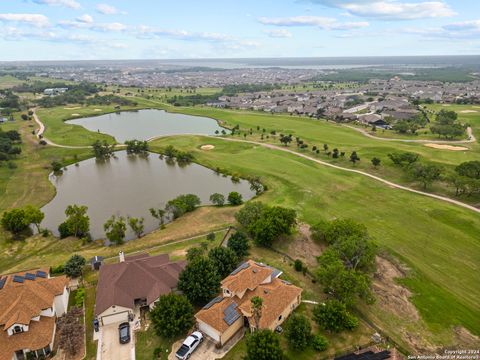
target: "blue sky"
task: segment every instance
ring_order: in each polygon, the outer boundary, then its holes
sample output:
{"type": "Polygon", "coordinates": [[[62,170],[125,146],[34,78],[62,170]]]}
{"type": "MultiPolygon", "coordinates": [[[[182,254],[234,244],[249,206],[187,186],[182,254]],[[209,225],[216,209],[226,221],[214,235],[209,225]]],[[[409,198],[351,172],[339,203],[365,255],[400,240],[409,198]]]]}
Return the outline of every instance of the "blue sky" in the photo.
{"type": "Polygon", "coordinates": [[[480,53],[480,1],[476,0],[243,0],[178,0],[174,1],[154,0],[98,0],[1,0],[0,5],[0,61],[13,60],[47,60],[173,58],[296,57],[402,55],[460,55],[480,53]]]}

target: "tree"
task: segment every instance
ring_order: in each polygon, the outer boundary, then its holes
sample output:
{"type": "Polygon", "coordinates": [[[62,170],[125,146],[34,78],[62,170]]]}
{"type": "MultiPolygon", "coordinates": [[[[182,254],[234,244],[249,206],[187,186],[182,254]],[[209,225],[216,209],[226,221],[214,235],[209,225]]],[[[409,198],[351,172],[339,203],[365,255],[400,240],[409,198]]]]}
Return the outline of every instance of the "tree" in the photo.
{"type": "Polygon", "coordinates": [[[172,213],[174,219],[178,218],[188,212],[195,210],[197,206],[201,205],[201,200],[197,195],[191,194],[184,194],[186,195],[181,195],[167,202],[166,210],[172,213]]]}
{"type": "Polygon", "coordinates": [[[193,326],[195,321],[193,315],[194,311],[192,306],[185,296],[172,293],[161,296],[153,309],[150,313],[150,317],[152,321],[156,334],[163,337],[171,339],[183,335],[193,326]]]}
{"type": "Polygon", "coordinates": [[[161,229],[164,225],[164,218],[166,211],[162,209],[158,209],[150,208],[149,210],[151,215],[159,221],[159,225],[161,229]]]}
{"type": "Polygon", "coordinates": [[[262,315],[263,301],[262,297],[257,296],[253,296],[250,301],[251,303],[252,315],[254,319],[255,323],[255,329],[258,330],[260,329],[260,319],[262,315]]]}
{"type": "Polygon", "coordinates": [[[147,141],[132,140],[128,140],[124,142],[127,147],[126,152],[131,155],[132,154],[137,154],[144,155],[142,156],[148,155],[149,150],[149,146],[147,141]]]}
{"type": "Polygon", "coordinates": [[[287,322],[285,329],[285,333],[289,346],[294,349],[299,350],[304,350],[308,346],[311,339],[311,327],[310,322],[304,315],[296,314],[292,314],[287,322]]]}
{"type": "Polygon", "coordinates": [[[415,180],[420,182],[423,184],[423,188],[426,189],[428,185],[435,181],[440,179],[443,169],[442,167],[432,164],[417,164],[412,170],[412,175],[415,180]]]}
{"type": "Polygon", "coordinates": [[[201,304],[207,302],[217,294],[220,288],[220,277],[213,262],[209,258],[197,257],[188,263],[186,267],[180,275],[178,285],[178,289],[182,291],[193,304],[201,304]]]}
{"type": "Polygon", "coordinates": [[[115,215],[111,215],[113,216],[104,224],[104,230],[108,240],[112,243],[119,245],[123,244],[126,235],[126,231],[127,227],[125,222],[125,218],[123,216],[119,216],[118,219],[115,215]]]}
{"type": "MultiPolygon", "coordinates": [[[[87,214],[88,206],[80,206],[74,204],[67,207],[65,211],[67,218],[64,223],[60,225],[66,229],[66,236],[74,236],[78,238],[88,235],[89,229],[89,218],[87,214]]],[[[61,232],[59,226],[59,231],[61,232]]]]}
{"type": "Polygon", "coordinates": [[[365,225],[359,223],[352,219],[347,218],[343,219],[336,219],[332,221],[328,222],[322,221],[318,223],[311,228],[312,233],[312,237],[316,240],[320,240],[324,241],[328,244],[332,244],[336,242],[339,238],[346,237],[356,235],[364,237],[368,237],[368,231],[365,225]]]}
{"type": "Polygon", "coordinates": [[[347,268],[344,264],[338,253],[334,249],[328,248],[318,259],[319,263],[319,267],[316,272],[316,277],[323,287],[323,291],[336,299],[345,303],[352,304],[355,302],[356,296],[365,299],[368,303],[373,302],[373,297],[370,288],[371,281],[368,275],[362,272],[347,268]]]}
{"type": "Polygon", "coordinates": [[[256,244],[261,246],[270,247],[274,241],[280,236],[290,234],[292,228],[296,222],[296,214],[295,210],[285,208],[278,206],[266,207],[262,212],[259,218],[252,224],[248,228],[249,233],[252,234],[253,239],[256,244]]]}
{"type": "Polygon", "coordinates": [[[227,199],[230,205],[234,206],[241,205],[243,202],[242,196],[240,193],[236,192],[230,192],[227,199]]]}
{"type": "Polygon", "coordinates": [[[395,165],[404,166],[408,168],[419,159],[419,155],[411,152],[397,152],[393,153],[389,153],[388,156],[392,161],[395,165]]]}
{"type": "Polygon", "coordinates": [[[238,211],[235,215],[236,220],[247,230],[254,222],[258,220],[266,207],[263,203],[256,201],[254,202],[247,202],[243,208],[238,211]]]}
{"type": "Polygon", "coordinates": [[[356,151],[353,151],[350,156],[350,161],[355,165],[356,162],[359,161],[360,161],[360,159],[357,154],[356,151]]]}
{"type": "Polygon", "coordinates": [[[280,346],[279,336],[270,330],[258,330],[253,333],[248,335],[246,339],[247,355],[245,360],[284,360],[284,355],[280,346]]]}
{"type": "Polygon", "coordinates": [[[250,248],[246,235],[242,232],[237,231],[237,232],[230,236],[227,243],[227,247],[233,250],[237,256],[239,258],[243,258],[247,256],[249,252],[249,248],[250,248]]]}
{"type": "Polygon", "coordinates": [[[381,161],[379,158],[375,157],[374,156],[371,160],[372,165],[376,168],[380,165],[381,161]]]}
{"type": "Polygon", "coordinates": [[[195,258],[200,257],[204,257],[208,248],[208,244],[206,243],[201,243],[200,246],[195,246],[188,249],[187,248],[186,257],[188,262],[192,262],[195,258]]]}
{"type": "Polygon", "coordinates": [[[210,196],[210,200],[214,205],[219,206],[223,206],[225,202],[225,196],[219,193],[215,193],[210,196]]]}
{"type": "Polygon", "coordinates": [[[25,216],[26,220],[29,224],[34,224],[38,232],[40,233],[40,224],[44,218],[44,213],[37,207],[30,205],[28,205],[24,207],[25,216]]]}
{"type": "Polygon", "coordinates": [[[128,224],[131,230],[134,232],[137,237],[138,238],[142,237],[144,232],[144,219],[143,217],[139,218],[132,217],[128,217],[128,224]]]}
{"type": "Polygon", "coordinates": [[[13,209],[9,211],[4,212],[1,222],[4,229],[11,232],[13,235],[17,235],[27,229],[30,223],[28,220],[24,209],[13,209]]]}
{"type": "Polygon", "coordinates": [[[347,269],[365,272],[373,272],[375,269],[375,259],[377,248],[375,244],[367,237],[357,234],[355,235],[345,236],[340,238],[332,245],[332,249],[335,250],[344,265],[347,269]]]}
{"type": "Polygon", "coordinates": [[[60,173],[62,171],[63,165],[61,162],[56,161],[52,161],[51,163],[52,171],[56,174],[60,173]]]}
{"type": "Polygon", "coordinates": [[[328,144],[324,144],[323,146],[324,152],[328,152],[327,151],[329,148],[328,144]]]}
{"type": "Polygon", "coordinates": [[[78,354],[80,349],[82,349],[84,338],[83,312],[82,308],[72,307],[68,312],[58,319],[56,331],[57,331],[58,337],[59,347],[65,351],[69,358],[74,358],[78,354]]]}
{"type": "Polygon", "coordinates": [[[214,265],[217,272],[222,279],[229,275],[238,265],[238,259],[234,251],[228,248],[224,247],[215,247],[210,250],[207,257],[211,260],[214,265]]]}
{"type": "Polygon", "coordinates": [[[207,234],[206,239],[210,241],[214,241],[216,236],[214,232],[209,232],[211,233],[207,234]]]}
{"type": "Polygon", "coordinates": [[[464,162],[459,165],[455,168],[456,173],[462,176],[475,179],[480,179],[480,161],[476,160],[474,161],[470,161],[464,162]]]}
{"type": "Polygon", "coordinates": [[[74,254],[74,255],[70,257],[68,261],[64,264],[64,270],[65,274],[71,278],[75,278],[81,276],[83,272],[83,267],[85,266],[86,262],[85,258],[80,255],[76,254],[74,254]]]}
{"type": "Polygon", "coordinates": [[[345,329],[352,330],[358,326],[358,319],[348,312],[345,304],[333,299],[334,300],[327,300],[324,304],[320,304],[315,307],[313,311],[313,315],[314,319],[318,324],[320,326],[326,330],[337,333],[345,329]]]}
{"type": "Polygon", "coordinates": [[[95,157],[99,160],[106,160],[114,156],[114,152],[115,146],[113,145],[109,145],[105,139],[102,143],[99,139],[92,144],[92,149],[95,157]]]}

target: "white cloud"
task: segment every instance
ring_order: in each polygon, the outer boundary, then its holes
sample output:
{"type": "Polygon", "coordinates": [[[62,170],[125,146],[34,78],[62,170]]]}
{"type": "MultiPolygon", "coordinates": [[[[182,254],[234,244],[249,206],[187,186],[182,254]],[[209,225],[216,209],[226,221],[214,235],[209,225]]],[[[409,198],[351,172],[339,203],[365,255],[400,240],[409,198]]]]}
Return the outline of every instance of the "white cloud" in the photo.
{"type": "Polygon", "coordinates": [[[73,9],[80,9],[81,7],[80,3],[74,0],[33,0],[35,3],[43,5],[56,6],[62,6],[67,7],[73,9]]]}
{"type": "Polygon", "coordinates": [[[76,19],[78,22],[87,23],[92,23],[94,22],[93,17],[87,14],[85,14],[83,15],[76,18],[76,19]]]}
{"type": "Polygon", "coordinates": [[[0,14],[0,21],[5,22],[12,22],[28,24],[33,26],[40,27],[45,27],[49,26],[49,22],[48,18],[44,15],[40,14],[30,14],[6,13],[4,14],[0,14]]]}
{"type": "Polygon", "coordinates": [[[403,31],[407,33],[421,36],[427,39],[465,39],[480,40],[480,20],[470,20],[468,21],[458,22],[445,25],[440,27],[418,28],[411,28],[403,29],[403,31]]]}
{"type": "Polygon", "coordinates": [[[316,0],[309,0],[310,2],[329,6],[346,10],[349,14],[369,18],[376,18],[386,20],[409,20],[427,18],[436,18],[453,16],[456,14],[445,2],[441,1],[406,2],[395,0],[316,0]]]}
{"type": "Polygon", "coordinates": [[[262,17],[257,20],[264,25],[283,26],[287,27],[302,26],[315,26],[325,30],[348,30],[352,29],[368,27],[370,23],[366,22],[349,22],[343,23],[338,21],[334,18],[315,16],[293,16],[295,17],[276,18],[272,18],[262,17]]]}
{"type": "Polygon", "coordinates": [[[269,36],[273,38],[291,38],[292,36],[292,35],[288,30],[282,29],[275,29],[271,30],[265,30],[264,32],[269,36]]]}
{"type": "Polygon", "coordinates": [[[85,29],[94,31],[109,32],[119,32],[124,31],[128,29],[127,25],[118,22],[108,23],[94,23],[92,18],[92,22],[84,21],[86,19],[81,20],[77,18],[75,21],[67,20],[59,21],[58,25],[64,28],[68,28],[85,29]]]}
{"type": "Polygon", "coordinates": [[[96,5],[96,10],[100,13],[106,15],[113,15],[120,14],[124,15],[127,13],[123,11],[120,11],[116,8],[114,6],[102,3],[96,5]]]}

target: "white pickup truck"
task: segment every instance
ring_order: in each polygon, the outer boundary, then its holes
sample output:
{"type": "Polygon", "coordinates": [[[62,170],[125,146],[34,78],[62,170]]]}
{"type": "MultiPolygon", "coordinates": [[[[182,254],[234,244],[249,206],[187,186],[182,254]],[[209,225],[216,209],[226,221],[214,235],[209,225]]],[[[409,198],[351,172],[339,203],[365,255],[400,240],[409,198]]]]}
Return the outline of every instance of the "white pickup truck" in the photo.
{"type": "Polygon", "coordinates": [[[191,335],[187,337],[181,346],[176,353],[176,357],[180,360],[184,360],[189,359],[189,358],[194,351],[203,340],[203,336],[201,332],[196,331],[191,334],[191,335]]]}

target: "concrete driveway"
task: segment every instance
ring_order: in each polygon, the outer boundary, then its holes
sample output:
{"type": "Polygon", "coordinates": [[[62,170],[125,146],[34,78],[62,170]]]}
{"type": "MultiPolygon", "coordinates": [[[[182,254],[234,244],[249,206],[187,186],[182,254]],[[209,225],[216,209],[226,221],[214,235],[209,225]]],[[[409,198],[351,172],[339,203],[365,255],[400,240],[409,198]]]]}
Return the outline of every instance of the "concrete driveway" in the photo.
{"type": "Polygon", "coordinates": [[[135,358],[134,344],[135,344],[134,332],[132,330],[132,323],[130,329],[131,339],[130,343],[126,344],[120,344],[119,340],[118,325],[120,324],[112,324],[112,325],[101,326],[100,342],[99,353],[100,357],[96,356],[98,360],[134,360],[135,358]]]}
{"type": "MultiPolygon", "coordinates": [[[[189,360],[214,360],[223,358],[228,352],[237,342],[243,338],[244,334],[244,329],[238,332],[220,349],[216,348],[214,341],[207,337],[204,337],[204,341],[199,345],[195,351],[191,356],[189,360]]],[[[173,344],[172,348],[172,352],[168,355],[168,360],[176,360],[175,354],[182,344],[184,340],[183,339],[173,344]]]]}

